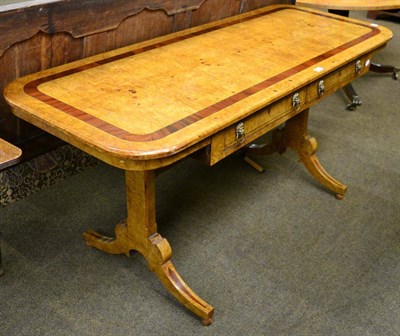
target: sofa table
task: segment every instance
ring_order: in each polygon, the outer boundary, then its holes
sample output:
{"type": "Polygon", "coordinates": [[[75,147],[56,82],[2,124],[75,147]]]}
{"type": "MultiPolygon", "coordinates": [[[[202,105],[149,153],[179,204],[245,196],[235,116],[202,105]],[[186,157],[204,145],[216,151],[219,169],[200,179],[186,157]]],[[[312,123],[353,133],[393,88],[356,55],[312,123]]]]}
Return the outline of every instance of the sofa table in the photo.
{"type": "MultiPolygon", "coordinates": [[[[376,11],[383,10],[400,9],[400,0],[323,0],[297,0],[295,4],[320,8],[329,9],[329,12],[335,14],[348,17],[350,10],[357,10],[376,11]]],[[[371,62],[370,71],[381,73],[392,73],[392,77],[395,81],[398,79],[400,68],[395,66],[387,65],[382,65],[371,62]]],[[[363,103],[351,84],[344,86],[344,92],[351,102],[347,107],[349,110],[353,110],[363,103]]]]}
{"type": "MultiPolygon", "coordinates": [[[[211,324],[214,308],[191,290],[178,273],[171,261],[172,251],[168,241],[158,233],[155,215],[155,180],[157,172],[189,156],[199,158],[211,165],[248,145],[263,134],[285,123],[272,147],[282,153],[286,147],[294,148],[311,174],[339,198],[343,197],[347,186],[333,179],[322,167],[316,156],[317,142],[307,132],[307,122],[309,107],[368,71],[371,57],[391,39],[392,33],[386,28],[372,26],[368,23],[290,5],[277,5],[264,8],[92,57],[21,78],[8,85],[5,91],[5,97],[16,115],[113,166],[124,170],[126,178],[127,219],[116,226],[115,237],[105,237],[94,231],[83,233],[88,245],[112,254],[128,254],[132,250],[139,251],[165,287],[180,303],[199,317],[205,325],[211,324]]],[[[255,148],[254,152],[263,153],[263,148],[255,148]]]]}

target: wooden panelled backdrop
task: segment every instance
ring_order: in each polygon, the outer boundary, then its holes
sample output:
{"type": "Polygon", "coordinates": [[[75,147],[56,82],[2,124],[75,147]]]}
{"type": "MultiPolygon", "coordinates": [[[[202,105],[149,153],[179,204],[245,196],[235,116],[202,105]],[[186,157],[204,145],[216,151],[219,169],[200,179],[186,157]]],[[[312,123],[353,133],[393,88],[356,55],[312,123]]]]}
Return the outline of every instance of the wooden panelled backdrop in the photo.
{"type": "MultiPolygon", "coordinates": [[[[0,88],[2,92],[7,83],[18,77],[69,62],[131,44],[230,16],[273,4],[286,4],[296,2],[291,0],[104,0],[100,1],[94,0],[71,0],[49,1],[44,0],[33,6],[24,7],[20,4],[0,6],[0,30],[1,34],[0,45],[0,88]]],[[[15,117],[1,95],[0,100],[0,137],[23,148],[25,160],[46,152],[60,145],[60,141],[15,117]]]]}

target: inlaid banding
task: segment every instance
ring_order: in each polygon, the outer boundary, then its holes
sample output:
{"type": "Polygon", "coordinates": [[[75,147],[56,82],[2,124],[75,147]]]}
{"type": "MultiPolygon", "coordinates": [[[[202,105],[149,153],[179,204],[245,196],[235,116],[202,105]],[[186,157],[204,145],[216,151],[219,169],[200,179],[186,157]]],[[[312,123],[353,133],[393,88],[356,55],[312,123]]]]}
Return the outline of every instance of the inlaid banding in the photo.
{"type": "MultiPolygon", "coordinates": [[[[269,11],[254,14],[254,15],[227,22],[179,37],[174,37],[168,40],[156,43],[91,63],[87,64],[29,82],[24,87],[25,93],[42,102],[74,117],[88,124],[113,136],[125,140],[135,142],[146,142],[158,140],[163,138],[216,113],[273,85],[317,64],[318,63],[336,55],[343,51],[368,39],[380,33],[378,28],[361,23],[353,23],[353,24],[369,28],[369,32],[363,35],[293,67],[230,96],[212,105],[206,107],[190,115],[172,123],[151,133],[145,134],[134,134],[129,132],[50,96],[40,91],[39,86],[45,83],[102,65],[158,48],[226,27],[251,20],[286,8],[275,8],[269,11]]],[[[322,13],[312,13],[316,15],[327,17],[334,20],[345,21],[345,19],[340,17],[332,17],[322,13]]],[[[299,8],[292,8],[295,10],[306,12],[306,10],[299,8]]]]}
{"type": "Polygon", "coordinates": [[[173,269],[169,268],[168,269],[168,274],[170,278],[176,287],[186,295],[193,301],[195,302],[204,308],[209,308],[197,298],[194,296],[192,294],[182,282],[178,276],[173,269]]]}

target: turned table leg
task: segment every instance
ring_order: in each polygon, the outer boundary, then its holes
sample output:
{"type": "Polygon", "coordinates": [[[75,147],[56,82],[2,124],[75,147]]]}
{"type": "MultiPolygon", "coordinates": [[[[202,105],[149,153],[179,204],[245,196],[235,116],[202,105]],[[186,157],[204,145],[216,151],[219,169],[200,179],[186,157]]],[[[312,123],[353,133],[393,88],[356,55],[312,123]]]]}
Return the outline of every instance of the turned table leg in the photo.
{"type": "Polygon", "coordinates": [[[135,250],[141,253],[145,258],[148,263],[149,269],[154,272],[165,287],[178,301],[188,309],[201,318],[204,325],[211,324],[214,309],[191,290],[179,275],[171,261],[172,251],[168,241],[157,233],[157,227],[155,217],[155,175],[154,171],[126,171],[126,183],[127,205],[128,215],[126,220],[116,226],[114,238],[106,237],[92,231],[88,231],[84,233],[84,238],[87,244],[108,253],[115,254],[129,254],[129,250],[135,250]]]}
{"type": "Polygon", "coordinates": [[[275,152],[284,153],[287,147],[289,147],[298,152],[300,160],[305,166],[312,176],[323,185],[335,193],[336,199],[342,199],[348,187],[334,179],[322,166],[319,161],[316,154],[317,146],[317,142],[315,138],[311,137],[308,133],[308,118],[309,110],[307,109],[286,121],[284,128],[275,130],[270,144],[260,145],[251,145],[246,148],[246,152],[257,155],[266,155],[275,152]]]}

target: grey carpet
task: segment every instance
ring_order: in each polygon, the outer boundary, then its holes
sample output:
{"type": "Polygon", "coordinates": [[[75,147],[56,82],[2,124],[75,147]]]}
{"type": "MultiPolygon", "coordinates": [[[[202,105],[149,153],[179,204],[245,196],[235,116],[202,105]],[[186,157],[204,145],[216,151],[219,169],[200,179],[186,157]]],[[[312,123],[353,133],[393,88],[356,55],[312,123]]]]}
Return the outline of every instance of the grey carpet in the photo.
{"type": "MultiPolygon", "coordinates": [[[[198,319],[177,303],[148,270],[144,258],[135,252],[129,257],[108,255],[85,246],[81,232],[91,228],[112,234],[114,225],[125,217],[124,176],[120,170],[101,164],[0,210],[4,267],[7,272],[0,279],[0,336],[89,335],[230,335],[301,335],[398,336],[400,332],[400,171],[400,149],[399,81],[392,80],[389,75],[370,73],[353,83],[363,100],[363,106],[352,112],[345,110],[346,100],[342,92],[335,93],[310,111],[310,133],[318,139],[318,154],[322,163],[332,175],[350,187],[343,201],[339,201],[313,180],[291,151],[258,159],[268,170],[260,175],[244,163],[237,154],[210,168],[190,159],[160,175],[157,181],[157,219],[160,233],[169,240],[174,253],[172,259],[178,271],[194,291],[215,307],[215,321],[210,327],[203,327],[198,319]]],[[[378,20],[397,34],[388,47],[374,57],[377,62],[399,64],[400,24],[378,20]]],[[[364,11],[351,15],[365,19],[364,11]]]]}

